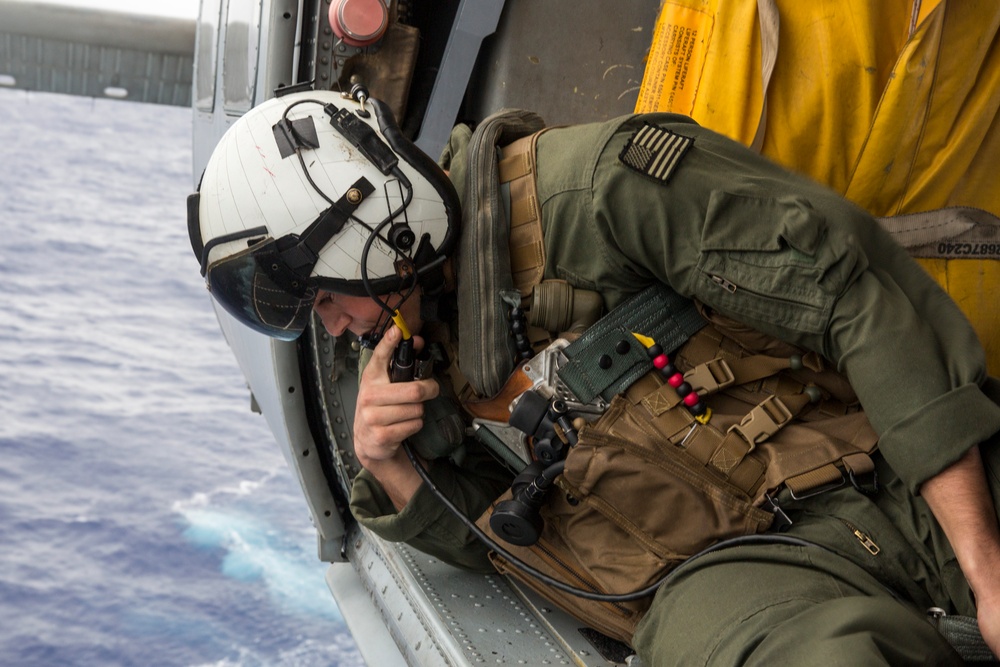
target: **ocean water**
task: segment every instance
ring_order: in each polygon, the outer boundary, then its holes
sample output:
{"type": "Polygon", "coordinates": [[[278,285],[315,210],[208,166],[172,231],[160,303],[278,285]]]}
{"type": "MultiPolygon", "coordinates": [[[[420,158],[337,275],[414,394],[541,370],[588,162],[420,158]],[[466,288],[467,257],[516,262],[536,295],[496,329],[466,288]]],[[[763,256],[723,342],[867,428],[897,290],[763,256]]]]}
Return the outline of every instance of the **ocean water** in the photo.
{"type": "Polygon", "coordinates": [[[0,90],[0,665],[215,665],[363,665],[323,579],[325,565],[316,558],[315,536],[304,501],[261,417],[249,411],[249,393],[218,328],[186,234],[185,198],[192,188],[189,109],[0,90]]]}

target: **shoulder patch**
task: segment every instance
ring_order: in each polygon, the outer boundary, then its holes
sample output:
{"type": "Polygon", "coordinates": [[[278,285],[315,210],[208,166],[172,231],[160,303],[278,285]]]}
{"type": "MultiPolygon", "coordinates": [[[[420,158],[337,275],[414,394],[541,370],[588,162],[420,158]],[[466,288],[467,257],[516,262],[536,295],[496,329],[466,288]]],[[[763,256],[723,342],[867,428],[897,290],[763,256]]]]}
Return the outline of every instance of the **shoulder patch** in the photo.
{"type": "Polygon", "coordinates": [[[628,167],[662,182],[666,183],[685,154],[693,144],[694,140],[646,122],[643,127],[636,131],[629,140],[619,155],[619,160],[628,167]]]}

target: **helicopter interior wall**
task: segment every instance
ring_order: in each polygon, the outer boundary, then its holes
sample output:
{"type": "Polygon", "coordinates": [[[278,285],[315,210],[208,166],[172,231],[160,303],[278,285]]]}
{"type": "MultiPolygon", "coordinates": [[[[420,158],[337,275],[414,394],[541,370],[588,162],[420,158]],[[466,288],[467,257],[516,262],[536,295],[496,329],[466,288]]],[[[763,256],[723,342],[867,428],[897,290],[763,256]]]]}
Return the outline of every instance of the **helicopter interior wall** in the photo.
{"type": "Polygon", "coordinates": [[[544,2],[513,1],[506,2],[496,33],[485,40],[470,82],[463,119],[478,120],[501,108],[522,108],[537,112],[551,125],[604,120],[633,111],[644,72],[645,62],[660,4],[659,0],[647,0],[609,5],[591,0],[548,0],[544,2]]]}

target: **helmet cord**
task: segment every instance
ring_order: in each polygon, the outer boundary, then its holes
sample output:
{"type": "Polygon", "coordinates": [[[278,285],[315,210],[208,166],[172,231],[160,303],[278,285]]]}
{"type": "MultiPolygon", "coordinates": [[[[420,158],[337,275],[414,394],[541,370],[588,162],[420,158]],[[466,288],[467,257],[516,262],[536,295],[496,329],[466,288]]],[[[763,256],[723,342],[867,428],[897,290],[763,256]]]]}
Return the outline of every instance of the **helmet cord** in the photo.
{"type": "MultiPolygon", "coordinates": [[[[361,280],[368,295],[392,318],[396,316],[398,311],[388,306],[376,293],[369,279],[367,265],[370,251],[376,239],[380,240],[390,248],[404,264],[406,273],[413,279],[404,295],[402,287],[398,292],[401,298],[400,304],[406,301],[415,290],[418,282],[418,274],[413,260],[393,244],[382,234],[382,230],[401,215],[405,215],[407,209],[413,198],[413,189],[410,181],[398,166],[393,166],[391,174],[398,179],[404,192],[403,200],[399,207],[394,210],[390,210],[386,218],[373,227],[352,213],[346,216],[369,231],[369,236],[365,243],[360,260],[361,280]]],[[[326,108],[327,104],[315,99],[303,99],[288,105],[282,115],[282,123],[285,129],[292,134],[295,139],[292,143],[303,174],[314,191],[325,201],[332,206],[336,206],[335,202],[319,187],[312,177],[302,153],[302,147],[310,147],[309,142],[305,140],[290,121],[288,117],[289,112],[298,105],[309,103],[317,104],[326,108]]]]}

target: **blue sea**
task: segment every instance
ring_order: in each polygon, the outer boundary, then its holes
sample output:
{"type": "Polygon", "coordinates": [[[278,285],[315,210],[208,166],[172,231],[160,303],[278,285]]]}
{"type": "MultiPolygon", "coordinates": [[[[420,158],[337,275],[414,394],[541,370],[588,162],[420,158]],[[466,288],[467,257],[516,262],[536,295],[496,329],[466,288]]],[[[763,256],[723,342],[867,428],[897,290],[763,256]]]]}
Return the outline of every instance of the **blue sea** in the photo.
{"type": "Polygon", "coordinates": [[[22,666],[101,665],[228,666],[363,664],[323,579],[326,566],[316,558],[316,539],[304,500],[261,416],[251,413],[249,392],[219,329],[185,232],[185,198],[192,189],[191,110],[0,89],[0,664],[22,666]]]}

